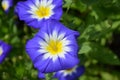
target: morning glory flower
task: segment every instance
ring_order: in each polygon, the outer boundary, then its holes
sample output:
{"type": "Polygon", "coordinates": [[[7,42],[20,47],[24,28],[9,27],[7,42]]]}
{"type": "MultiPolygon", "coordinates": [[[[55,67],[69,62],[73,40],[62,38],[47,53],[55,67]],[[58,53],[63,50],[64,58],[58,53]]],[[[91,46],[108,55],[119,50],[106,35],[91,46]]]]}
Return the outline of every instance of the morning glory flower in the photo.
{"type": "Polygon", "coordinates": [[[42,27],[42,24],[47,20],[52,19],[59,20],[62,14],[62,0],[29,0],[25,1],[19,2],[18,3],[16,7],[15,11],[19,17],[21,19],[19,20],[24,20],[28,25],[34,27],[34,28],[38,28],[42,27]]]}
{"type": "Polygon", "coordinates": [[[12,0],[2,0],[1,4],[4,11],[7,12],[9,11],[9,9],[13,4],[12,0]]]}
{"type": "Polygon", "coordinates": [[[50,21],[46,23],[43,27],[35,36],[35,37],[28,41],[26,45],[26,50],[31,59],[34,64],[35,68],[37,68],[40,72],[44,73],[53,72],[65,69],[67,69],[71,68],[77,64],[78,64],[79,60],[77,57],[78,50],[78,46],[76,41],[76,37],[80,34],[78,32],[71,30],[67,28],[59,22],[57,21],[52,20],[54,21],[50,21]]]}
{"type": "Polygon", "coordinates": [[[4,42],[0,40],[0,63],[2,63],[5,58],[8,54],[10,52],[11,46],[4,42]]]}
{"type": "Polygon", "coordinates": [[[81,67],[78,66],[76,66],[70,69],[64,70],[59,71],[55,73],[54,77],[58,78],[58,80],[77,80],[77,78],[78,78],[83,74],[85,70],[84,66],[79,66],[81,67]]]}

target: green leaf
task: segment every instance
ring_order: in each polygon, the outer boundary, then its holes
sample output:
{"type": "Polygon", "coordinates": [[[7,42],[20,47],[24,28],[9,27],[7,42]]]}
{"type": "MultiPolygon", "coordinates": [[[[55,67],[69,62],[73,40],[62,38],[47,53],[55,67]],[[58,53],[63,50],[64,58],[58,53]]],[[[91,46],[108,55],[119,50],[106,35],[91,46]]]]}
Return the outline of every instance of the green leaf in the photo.
{"type": "Polygon", "coordinates": [[[103,46],[99,46],[101,45],[94,43],[90,43],[88,44],[92,46],[89,46],[93,49],[89,52],[89,56],[93,59],[95,59],[102,63],[107,64],[116,65],[120,65],[120,61],[117,55],[116,55],[109,49],[103,46]]]}
{"type": "Polygon", "coordinates": [[[83,43],[79,52],[79,54],[85,53],[85,54],[89,53],[92,49],[88,42],[84,42],[86,43],[83,43]]]}

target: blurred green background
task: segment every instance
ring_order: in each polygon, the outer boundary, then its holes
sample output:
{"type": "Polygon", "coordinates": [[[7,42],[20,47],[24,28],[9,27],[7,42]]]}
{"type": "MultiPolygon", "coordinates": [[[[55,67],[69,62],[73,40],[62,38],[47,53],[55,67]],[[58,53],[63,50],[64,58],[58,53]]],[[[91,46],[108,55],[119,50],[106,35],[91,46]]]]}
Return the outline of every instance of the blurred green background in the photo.
{"type": "MultiPolygon", "coordinates": [[[[80,35],[78,39],[78,43],[80,48],[78,53],[80,60],[80,65],[84,65],[86,69],[84,74],[78,79],[81,80],[120,80],[120,0],[63,0],[63,12],[64,10],[62,17],[60,21],[61,22],[70,29],[75,30],[80,32],[80,35]]],[[[19,20],[17,16],[14,13],[14,9],[17,2],[17,0],[12,8],[11,6],[9,13],[6,14],[3,10],[1,6],[0,7],[0,40],[2,40],[12,45],[12,49],[10,53],[3,63],[1,64],[0,65],[0,80],[38,80],[37,74],[37,70],[35,69],[34,68],[32,63],[25,51],[25,47],[26,41],[30,39],[35,35],[38,30],[36,30],[27,26],[24,22],[19,20]]],[[[58,80],[49,78],[52,76],[47,76],[46,80],[58,80]]]]}

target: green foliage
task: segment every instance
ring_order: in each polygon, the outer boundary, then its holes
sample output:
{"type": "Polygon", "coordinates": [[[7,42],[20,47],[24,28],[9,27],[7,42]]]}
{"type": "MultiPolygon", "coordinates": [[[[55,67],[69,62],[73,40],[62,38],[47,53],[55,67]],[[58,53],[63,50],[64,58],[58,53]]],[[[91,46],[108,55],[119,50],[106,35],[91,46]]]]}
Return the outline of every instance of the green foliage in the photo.
{"type": "MultiPolygon", "coordinates": [[[[120,80],[120,68],[119,70],[120,64],[120,41],[116,41],[120,38],[120,1],[118,0],[64,0],[63,7],[63,15],[61,19],[61,22],[69,28],[80,32],[80,35],[78,39],[78,43],[80,48],[79,51],[78,55],[80,59],[80,65],[84,65],[86,68],[85,73],[78,79],[81,80],[120,80]],[[116,37],[116,35],[119,35],[119,36],[116,37]]],[[[34,36],[34,35],[37,31],[36,30],[29,27],[23,22],[18,20],[17,16],[15,16],[14,11],[13,12],[15,6],[13,6],[8,14],[5,14],[1,7],[0,8],[0,39],[3,40],[12,45],[12,50],[11,52],[5,60],[0,66],[0,79],[3,80],[11,80],[9,79],[16,80],[38,80],[37,77],[37,70],[35,70],[31,61],[25,51],[25,47],[26,41],[34,36]]],[[[53,80],[51,74],[47,74],[46,76],[46,80],[53,80]]]]}

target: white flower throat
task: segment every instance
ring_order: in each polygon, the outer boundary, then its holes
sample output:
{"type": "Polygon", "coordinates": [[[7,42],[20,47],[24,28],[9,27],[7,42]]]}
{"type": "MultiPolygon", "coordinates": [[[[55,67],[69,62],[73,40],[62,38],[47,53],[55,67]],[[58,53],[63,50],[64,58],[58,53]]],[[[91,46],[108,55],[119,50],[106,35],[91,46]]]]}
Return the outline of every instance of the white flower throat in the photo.
{"type": "Polygon", "coordinates": [[[53,10],[55,6],[55,5],[52,4],[52,1],[54,0],[40,0],[42,1],[36,0],[35,5],[30,5],[31,10],[27,11],[32,14],[32,16],[31,14],[32,18],[36,18],[40,20],[44,18],[47,19],[53,15],[54,14],[53,10]]]}
{"type": "Polygon", "coordinates": [[[57,31],[53,31],[53,33],[49,35],[47,33],[43,35],[45,35],[44,39],[46,39],[44,40],[46,41],[42,40],[39,42],[40,48],[38,51],[39,51],[39,52],[44,54],[44,59],[51,58],[52,58],[53,61],[55,61],[58,57],[65,58],[65,53],[66,55],[68,51],[69,52],[72,50],[70,46],[68,46],[71,42],[68,40],[67,39],[65,36],[65,33],[58,34],[58,32],[57,31]]]}

